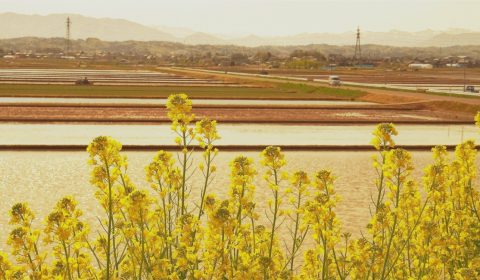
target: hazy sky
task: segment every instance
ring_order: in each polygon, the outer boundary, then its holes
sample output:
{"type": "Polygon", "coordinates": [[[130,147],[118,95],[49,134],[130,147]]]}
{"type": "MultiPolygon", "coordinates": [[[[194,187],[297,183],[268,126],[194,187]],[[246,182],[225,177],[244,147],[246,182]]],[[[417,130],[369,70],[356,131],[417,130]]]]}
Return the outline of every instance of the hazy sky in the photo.
{"type": "Polygon", "coordinates": [[[122,18],[148,25],[161,25],[190,28],[199,31],[221,34],[233,34],[283,35],[307,32],[341,32],[354,30],[358,24],[363,30],[376,31],[387,31],[393,29],[415,31],[427,29],[444,30],[451,28],[461,28],[480,30],[480,0],[373,0],[369,1],[359,0],[255,0],[177,0],[173,1],[153,0],[0,0],[0,12],[11,12],[46,15],[52,13],[76,13],[88,16],[118,18],[122,18]]]}

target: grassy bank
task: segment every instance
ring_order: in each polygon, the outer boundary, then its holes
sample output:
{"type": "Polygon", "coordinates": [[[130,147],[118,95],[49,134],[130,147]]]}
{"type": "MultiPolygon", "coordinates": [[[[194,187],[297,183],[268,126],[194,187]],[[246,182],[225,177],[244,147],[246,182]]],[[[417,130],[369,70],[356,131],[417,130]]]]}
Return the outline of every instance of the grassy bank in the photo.
{"type": "Polygon", "coordinates": [[[241,98],[252,99],[352,99],[361,96],[363,92],[356,90],[352,90],[311,86],[302,84],[289,83],[283,84],[284,83],[268,87],[257,88],[245,87],[203,87],[169,86],[165,87],[147,86],[86,86],[64,85],[0,85],[0,96],[5,97],[108,97],[131,98],[166,98],[169,94],[179,92],[186,92],[193,98],[208,98],[237,99],[241,98]]]}
{"type": "Polygon", "coordinates": [[[278,84],[278,88],[285,90],[299,93],[306,94],[313,96],[326,96],[337,97],[347,99],[354,99],[359,97],[365,94],[363,91],[355,89],[350,89],[330,87],[316,86],[306,84],[298,83],[292,83],[284,83],[278,84]]]}

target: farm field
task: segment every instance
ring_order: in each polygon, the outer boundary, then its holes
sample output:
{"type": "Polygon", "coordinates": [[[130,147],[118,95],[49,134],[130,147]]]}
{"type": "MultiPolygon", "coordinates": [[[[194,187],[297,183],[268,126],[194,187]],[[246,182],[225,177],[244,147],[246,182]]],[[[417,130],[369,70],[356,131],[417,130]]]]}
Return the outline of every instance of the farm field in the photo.
{"type": "MultiPolygon", "coordinates": [[[[84,98],[66,97],[60,98],[30,97],[0,97],[0,104],[53,104],[57,105],[70,104],[101,104],[138,105],[158,105],[165,106],[167,102],[167,99],[155,98],[84,98]]],[[[235,99],[233,102],[232,99],[195,99],[195,105],[216,105],[255,106],[289,106],[302,105],[306,106],[331,105],[351,105],[356,106],[371,105],[376,104],[371,102],[356,102],[340,100],[308,100],[295,99],[291,100],[271,99],[235,99]]]]}
{"type": "Polygon", "coordinates": [[[329,70],[307,70],[285,69],[269,69],[266,75],[259,75],[258,69],[246,68],[219,69],[211,68],[219,73],[229,73],[237,75],[245,76],[268,77],[278,79],[284,79],[302,81],[306,82],[311,81],[322,83],[327,83],[329,75],[334,75],[339,76],[344,86],[352,87],[353,86],[380,88],[395,90],[427,92],[431,94],[442,94],[478,97],[480,96],[477,92],[465,92],[464,87],[468,85],[473,86],[477,89],[480,88],[480,70],[475,68],[464,69],[454,68],[416,69],[396,69],[374,68],[370,69],[339,67],[341,68],[329,70]]]}
{"type": "MultiPolygon", "coordinates": [[[[4,132],[0,145],[42,145],[46,146],[65,145],[71,145],[76,146],[83,150],[92,139],[99,135],[108,135],[117,139],[126,146],[147,147],[154,147],[161,146],[172,147],[176,146],[173,140],[176,135],[169,124],[153,125],[138,125],[126,124],[122,125],[106,124],[32,124],[0,123],[0,130],[4,132]],[[32,133],[36,137],[27,137],[32,133]]],[[[334,148],[338,147],[361,146],[370,148],[371,134],[376,125],[292,125],[270,124],[227,124],[219,123],[218,131],[222,138],[217,141],[216,145],[227,148],[232,146],[240,148],[247,147],[261,150],[263,146],[276,145],[286,147],[292,146],[297,148],[321,146],[334,148]]],[[[428,147],[439,145],[455,145],[467,139],[473,139],[480,140],[478,129],[473,125],[396,125],[399,134],[396,138],[397,144],[405,147],[418,145],[428,147]]]]}
{"type": "MultiPolygon", "coordinates": [[[[463,86],[464,82],[475,85],[480,85],[480,69],[470,68],[466,70],[455,68],[442,68],[414,70],[410,69],[384,69],[380,68],[368,69],[339,67],[331,70],[313,70],[291,69],[267,69],[268,75],[280,75],[290,77],[294,77],[312,79],[328,79],[328,75],[339,75],[343,81],[364,83],[391,84],[444,85],[459,85],[463,86]]],[[[223,68],[217,68],[213,67],[208,69],[232,72],[259,74],[258,68],[238,67],[232,67],[227,69],[223,68]]]]}
{"type": "MultiPolygon", "coordinates": [[[[280,106],[226,105],[212,106],[206,105],[202,106],[198,105],[193,111],[198,119],[206,117],[226,123],[239,123],[243,122],[252,123],[324,123],[337,122],[344,123],[348,122],[371,123],[394,121],[398,123],[470,123],[470,117],[461,116],[453,119],[451,114],[432,112],[427,109],[420,109],[414,106],[407,106],[403,108],[395,108],[378,106],[374,107],[360,106],[355,107],[343,106],[332,107],[324,106],[299,106],[280,106]]],[[[34,105],[30,104],[8,105],[0,105],[0,120],[11,122],[101,122],[140,123],[163,123],[169,121],[166,115],[166,109],[161,106],[144,106],[96,105],[92,106],[82,105],[34,105]]]]}
{"type": "Polygon", "coordinates": [[[33,84],[37,85],[46,84],[53,84],[64,85],[73,84],[78,80],[86,78],[91,82],[97,85],[125,85],[148,86],[163,86],[174,85],[197,86],[238,86],[238,85],[219,80],[207,79],[201,79],[154,71],[138,70],[90,70],[84,69],[80,70],[72,69],[0,69],[0,84],[33,84]]]}
{"type": "MultiPolygon", "coordinates": [[[[56,201],[66,195],[73,195],[78,201],[87,221],[94,225],[98,225],[96,218],[101,212],[97,202],[94,197],[94,189],[89,182],[89,168],[87,164],[88,156],[86,152],[16,152],[0,151],[0,168],[5,176],[0,177],[0,187],[3,191],[4,200],[0,207],[0,213],[6,213],[12,204],[19,201],[28,202],[37,215],[36,223],[40,224],[56,201]],[[11,188],[6,186],[16,186],[11,188]]],[[[286,152],[286,159],[288,163],[285,169],[289,171],[303,170],[311,174],[316,171],[325,168],[332,170],[336,177],[335,188],[342,198],[338,205],[337,212],[342,222],[343,230],[350,232],[355,236],[359,236],[360,232],[368,222],[370,217],[369,211],[370,197],[375,188],[374,184],[375,172],[371,164],[371,157],[375,152],[286,152]]],[[[228,176],[228,164],[237,154],[243,154],[254,159],[259,174],[265,172],[264,168],[258,165],[260,149],[256,152],[220,152],[216,160],[219,170],[209,190],[223,197],[227,196],[229,183],[228,176]]],[[[156,152],[126,152],[129,162],[129,174],[132,180],[138,187],[148,189],[145,179],[144,167],[151,161],[156,152]]],[[[255,194],[256,201],[260,202],[259,209],[264,209],[272,191],[265,185],[261,175],[258,175],[254,182],[257,186],[255,194]]],[[[422,175],[421,168],[432,161],[430,152],[413,152],[413,159],[417,168],[414,175],[419,183],[422,175]]],[[[194,184],[191,196],[198,197],[199,189],[196,181],[200,180],[201,174],[198,170],[192,180],[194,184]]],[[[6,215],[0,215],[0,228],[9,228],[6,215]]],[[[7,231],[0,231],[0,248],[4,249],[7,231]]],[[[198,154],[194,157],[198,160],[198,154]]]]}
{"type": "Polygon", "coordinates": [[[194,111],[198,118],[208,117],[222,122],[277,123],[328,123],[333,122],[346,123],[350,122],[371,123],[390,121],[401,123],[469,123],[480,104],[480,100],[476,101],[467,108],[459,104],[458,109],[445,111],[436,100],[425,100],[397,92],[400,97],[389,98],[372,90],[337,88],[294,82],[287,83],[258,81],[226,77],[219,75],[199,75],[195,73],[179,73],[175,70],[171,73],[163,69],[159,72],[148,71],[104,70],[74,70],[10,69],[6,73],[20,72],[19,84],[0,84],[0,121],[37,122],[92,122],[159,123],[168,121],[164,105],[166,97],[172,93],[185,92],[194,100],[194,111]],[[53,77],[60,80],[69,79],[78,73],[86,74],[91,73],[92,79],[147,80],[152,78],[153,82],[160,77],[190,77],[187,79],[206,81],[205,85],[197,86],[178,80],[169,86],[154,84],[148,86],[131,84],[125,85],[120,84],[84,86],[50,84],[32,85],[24,78],[31,76],[39,80],[47,81],[53,77]],[[217,86],[208,85],[209,81],[221,83],[217,86]]]}
{"type": "Polygon", "coordinates": [[[95,86],[53,85],[6,84],[0,84],[0,96],[7,97],[77,97],[100,98],[166,98],[169,94],[177,92],[188,92],[191,98],[207,98],[236,99],[240,98],[249,99],[311,99],[315,100],[332,99],[355,99],[365,94],[358,90],[351,90],[335,89],[320,87],[304,87],[296,85],[283,85],[266,87],[262,86],[256,87],[223,87],[203,86],[201,87],[176,85],[168,86],[95,86]]]}
{"type": "MultiPolygon", "coordinates": [[[[206,82],[200,85],[177,79],[171,84],[143,83],[151,77],[139,72],[126,77],[111,77],[117,72],[95,70],[95,84],[88,86],[72,86],[72,76],[60,76],[52,70],[43,76],[36,69],[34,82],[28,79],[5,82],[14,84],[0,84],[0,129],[3,133],[0,139],[0,169],[5,176],[0,176],[0,187],[5,197],[0,209],[5,214],[15,202],[27,202],[37,216],[32,226],[41,227],[56,201],[70,194],[78,201],[84,219],[95,233],[101,229],[97,219],[104,211],[96,201],[86,147],[96,137],[102,135],[112,136],[123,144],[123,154],[128,157],[128,174],[133,184],[157,197],[146,180],[145,167],[151,162],[157,151],[163,149],[176,153],[182,148],[175,143],[175,137],[181,135],[172,131],[170,111],[166,108],[168,96],[173,93],[184,92],[192,98],[193,108],[189,128],[195,128],[194,122],[206,118],[219,121],[215,126],[221,138],[216,140],[214,146],[221,149],[214,162],[216,171],[213,175],[207,193],[216,193],[218,199],[227,199],[231,187],[232,160],[242,153],[252,159],[254,168],[259,172],[253,178],[255,209],[259,214],[258,224],[270,225],[269,216],[264,216],[271,209],[272,188],[262,177],[267,170],[259,152],[271,144],[282,148],[287,165],[281,170],[292,173],[299,170],[307,172],[312,181],[310,188],[318,184],[318,170],[331,170],[335,179],[334,187],[340,197],[335,210],[341,223],[341,231],[351,233],[353,238],[361,238],[371,218],[372,197],[376,192],[375,180],[377,173],[372,164],[372,155],[376,154],[371,142],[372,133],[380,122],[394,122],[399,133],[394,139],[398,147],[410,150],[413,157],[411,161],[416,167],[412,174],[421,190],[421,195],[425,196],[422,186],[422,169],[433,161],[430,150],[437,145],[445,145],[451,154],[455,145],[468,139],[480,140],[478,129],[473,123],[473,116],[480,104],[480,100],[418,93],[361,88],[335,88],[311,82],[274,81],[259,79],[242,79],[225,75],[208,75],[191,72],[164,74],[206,82]],[[124,82],[131,78],[136,82],[124,82]]],[[[185,171],[188,210],[193,211],[201,194],[204,177],[202,149],[195,140],[189,144],[193,153],[185,152],[185,171]]],[[[0,250],[9,250],[6,241],[10,227],[7,215],[0,215],[0,227],[8,230],[0,232],[0,250]]],[[[178,95],[176,116],[184,117],[190,106],[183,95],[178,95]]],[[[277,238],[280,243],[290,239],[289,222],[278,227],[277,238]]],[[[287,189],[293,184],[285,179],[277,185],[281,199],[288,200],[287,189]]],[[[298,256],[316,245],[311,233],[306,238],[298,256]]],[[[182,152],[175,155],[175,167],[181,167],[182,152]]],[[[116,146],[106,148],[106,154],[114,150],[116,146]]],[[[294,264],[299,265],[303,260],[299,256],[294,264]]],[[[103,145],[96,152],[105,153],[103,145]]],[[[287,202],[281,211],[290,209],[287,202]]],[[[62,75],[69,71],[61,70],[62,75]]]]}

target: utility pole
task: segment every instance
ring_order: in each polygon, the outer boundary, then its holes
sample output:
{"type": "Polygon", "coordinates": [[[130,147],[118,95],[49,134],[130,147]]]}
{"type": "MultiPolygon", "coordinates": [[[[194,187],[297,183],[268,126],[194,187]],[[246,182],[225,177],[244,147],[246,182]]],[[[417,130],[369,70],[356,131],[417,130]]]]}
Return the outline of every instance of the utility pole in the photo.
{"type": "Polygon", "coordinates": [[[385,65],[384,68],[385,66],[384,71],[384,85],[386,88],[387,84],[387,69],[385,65]]]}
{"type": "Polygon", "coordinates": [[[71,35],[70,31],[71,27],[71,22],[70,17],[67,17],[66,26],[66,30],[65,47],[65,55],[67,56],[70,52],[71,45],[70,44],[71,35]]]}

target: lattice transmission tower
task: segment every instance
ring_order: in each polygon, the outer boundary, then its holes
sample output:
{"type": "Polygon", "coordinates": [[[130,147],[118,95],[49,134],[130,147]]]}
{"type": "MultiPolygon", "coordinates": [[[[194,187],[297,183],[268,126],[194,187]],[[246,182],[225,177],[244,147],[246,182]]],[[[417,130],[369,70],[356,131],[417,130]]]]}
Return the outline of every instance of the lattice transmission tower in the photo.
{"type": "Polygon", "coordinates": [[[67,55],[70,53],[71,49],[71,23],[70,17],[67,17],[66,24],[66,30],[65,47],[65,55],[67,55]]]}
{"type": "Polygon", "coordinates": [[[353,63],[355,64],[359,64],[361,61],[361,46],[360,33],[360,29],[361,28],[357,27],[356,39],[355,52],[353,59],[353,63]]]}

